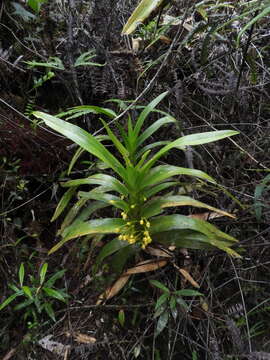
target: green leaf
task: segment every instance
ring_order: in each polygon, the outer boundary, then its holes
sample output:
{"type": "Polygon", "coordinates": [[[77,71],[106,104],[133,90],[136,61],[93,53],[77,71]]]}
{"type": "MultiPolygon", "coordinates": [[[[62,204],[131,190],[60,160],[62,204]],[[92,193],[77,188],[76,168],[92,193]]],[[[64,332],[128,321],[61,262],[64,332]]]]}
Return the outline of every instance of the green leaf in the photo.
{"type": "Polygon", "coordinates": [[[31,290],[28,286],[22,286],[22,289],[25,295],[29,297],[31,299],[33,299],[33,296],[31,290]]]}
{"type": "MultiPolygon", "coordinates": [[[[165,92],[161,94],[149,103],[140,114],[136,122],[136,124],[134,128],[134,133],[136,137],[136,141],[138,141],[137,138],[141,129],[143,125],[145,120],[149,114],[149,113],[153,111],[154,109],[159,103],[161,101],[167,96],[168,92],[167,90],[166,92],[165,92]]],[[[151,0],[152,3],[155,0],[151,0]]]]}
{"type": "Polygon", "coordinates": [[[61,301],[66,302],[66,300],[60,292],[51,288],[43,287],[42,290],[50,297],[57,299],[61,301]]]}
{"type": "Polygon", "coordinates": [[[155,167],[148,172],[144,177],[143,176],[141,182],[139,185],[141,190],[146,188],[147,187],[152,186],[172,177],[178,175],[186,175],[196,177],[215,183],[215,180],[211,177],[202,171],[198,170],[179,167],[175,166],[167,165],[161,165],[155,167]]]}
{"type": "MultiPolygon", "coordinates": [[[[115,112],[114,111],[110,109],[97,106],[87,105],[80,105],[82,106],[78,106],[70,108],[67,111],[57,114],[58,119],[59,118],[64,117],[68,115],[72,115],[71,116],[67,118],[67,120],[81,116],[86,115],[90,113],[96,114],[100,114],[108,116],[108,117],[113,119],[117,116],[115,112]]],[[[100,140],[101,139],[100,135],[99,137],[95,137],[100,140]]]]}
{"type": "Polygon", "coordinates": [[[122,249],[131,245],[126,241],[122,241],[117,238],[115,238],[106,244],[102,249],[98,255],[96,259],[96,263],[98,267],[99,266],[105,258],[122,249]]]}
{"type": "Polygon", "coordinates": [[[119,180],[112,176],[98,173],[86,178],[73,180],[70,180],[62,184],[60,184],[64,187],[77,186],[85,184],[87,184],[92,185],[90,184],[99,185],[104,185],[109,186],[112,190],[117,192],[121,194],[121,195],[128,196],[129,192],[125,185],[120,182],[119,180]]]}
{"type": "Polygon", "coordinates": [[[44,283],[48,267],[48,263],[44,263],[42,266],[41,270],[40,271],[40,284],[42,285],[44,283]]]}
{"type": "Polygon", "coordinates": [[[259,21],[259,20],[265,16],[267,16],[270,12],[270,6],[266,6],[262,11],[245,25],[241,30],[238,35],[236,43],[237,43],[237,48],[239,45],[240,39],[244,32],[254,24],[259,21]]]}
{"type": "Polygon", "coordinates": [[[135,30],[139,24],[143,23],[153,12],[153,11],[157,11],[162,4],[163,4],[164,0],[141,0],[139,4],[133,12],[132,14],[123,28],[122,33],[122,35],[128,35],[135,31],[135,30]]]}
{"type": "Polygon", "coordinates": [[[112,188],[100,187],[89,192],[85,192],[81,191],[78,192],[78,196],[81,198],[87,199],[91,199],[105,202],[110,205],[120,209],[126,212],[127,212],[129,208],[128,203],[118,197],[117,196],[101,192],[104,191],[102,190],[108,191],[112,190],[110,189],[112,188]]]}
{"type": "Polygon", "coordinates": [[[51,304],[47,302],[43,304],[43,306],[46,312],[51,319],[55,322],[56,322],[55,314],[51,304]]]}
{"type": "Polygon", "coordinates": [[[77,126],[69,123],[53,116],[40,112],[33,112],[33,115],[44,120],[46,125],[57,131],[76,143],[90,153],[98,158],[110,167],[124,179],[125,179],[125,169],[121,163],[98,141],[95,137],[88,133],[84,130],[77,126]]]}
{"type": "Polygon", "coordinates": [[[228,216],[234,218],[234,216],[226,212],[196,200],[190,197],[186,196],[180,196],[176,195],[174,196],[164,196],[151,200],[144,205],[141,214],[142,217],[148,218],[157,215],[161,213],[163,208],[171,207],[186,206],[190,206],[202,208],[206,208],[207,209],[225,216],[228,216]]]}
{"type": "Polygon", "coordinates": [[[58,230],[57,235],[61,235],[64,230],[69,226],[76,217],[79,212],[86,203],[89,200],[85,199],[79,199],[72,207],[68,212],[63,221],[61,225],[61,228],[58,230]]]}
{"type": "Polygon", "coordinates": [[[51,68],[59,70],[65,70],[65,68],[60,58],[56,57],[50,57],[47,62],[26,61],[25,62],[30,68],[35,67],[40,67],[51,68]]]}
{"type": "Polygon", "coordinates": [[[167,293],[164,293],[158,298],[155,306],[155,310],[156,310],[166,302],[170,296],[170,294],[166,292],[167,293]]]}
{"type": "Polygon", "coordinates": [[[120,311],[119,309],[118,316],[118,320],[121,326],[124,327],[125,321],[125,313],[123,309],[121,309],[120,311]]]}
{"type": "Polygon", "coordinates": [[[72,197],[76,190],[77,189],[73,187],[69,189],[68,189],[62,197],[59,202],[56,208],[52,218],[51,217],[51,222],[55,221],[61,214],[65,209],[66,207],[69,203],[72,197]]]}
{"type": "Polygon", "coordinates": [[[76,162],[83,153],[86,150],[80,147],[76,150],[76,151],[70,162],[67,173],[67,175],[71,175],[70,174],[76,162]]]}
{"type": "Polygon", "coordinates": [[[160,282],[156,280],[150,280],[150,283],[155,286],[159,288],[163,291],[167,293],[170,293],[170,291],[165,285],[160,282]]]}
{"type": "Polygon", "coordinates": [[[191,146],[204,144],[212,142],[238,134],[240,132],[229,130],[220,130],[222,131],[217,131],[200,133],[184,136],[172,142],[165,146],[156,153],[144,166],[143,170],[149,170],[158,159],[165,154],[172,148],[177,148],[183,150],[187,146],[191,146]]]}
{"type": "Polygon", "coordinates": [[[149,189],[144,191],[144,195],[146,198],[150,198],[151,197],[157,193],[170,187],[173,186],[179,185],[179,182],[171,181],[169,182],[167,182],[156,185],[149,189]]]}
{"type": "Polygon", "coordinates": [[[27,5],[38,14],[40,10],[41,2],[40,0],[27,0],[27,5]]]}
{"type": "Polygon", "coordinates": [[[166,115],[166,116],[158,120],[150,126],[140,135],[138,139],[137,146],[139,146],[154,133],[162,126],[169,123],[174,123],[177,121],[172,116],[168,115],[166,115]]]}
{"type": "MultiPolygon", "coordinates": [[[[233,245],[233,243],[238,241],[229,235],[221,231],[211,224],[199,219],[191,218],[181,215],[169,215],[155,218],[151,221],[150,231],[153,235],[164,232],[168,231],[179,230],[191,230],[199,232],[207,237],[203,239],[210,245],[216,247],[226,252],[230,255],[236,257],[240,257],[240,255],[233,250],[227,247],[233,245]],[[218,239],[223,239],[227,240],[228,244],[224,245],[224,243],[218,239]]],[[[153,238],[155,239],[155,235],[153,238]]]]}
{"type": "Polygon", "coordinates": [[[25,273],[24,263],[21,263],[19,270],[19,278],[20,286],[22,287],[23,285],[25,273]]]}
{"type": "Polygon", "coordinates": [[[0,311],[10,304],[15,298],[22,295],[23,294],[22,290],[21,292],[16,293],[10,296],[1,304],[0,305],[0,311]]]}
{"type": "Polygon", "coordinates": [[[96,50],[91,50],[89,51],[84,53],[79,56],[76,60],[74,64],[75,67],[82,66],[97,66],[101,67],[105,65],[106,64],[102,64],[91,62],[89,62],[89,60],[96,56],[95,51],[96,50]]]}
{"type": "Polygon", "coordinates": [[[74,238],[81,236],[92,234],[106,234],[119,233],[122,226],[124,226],[126,222],[124,220],[117,218],[104,218],[106,219],[92,220],[86,222],[82,222],[73,224],[64,230],[63,235],[63,239],[59,242],[50,250],[48,254],[50,254],[54,252],[64,245],[68,241],[74,238]]]}
{"type": "Polygon", "coordinates": [[[54,274],[46,281],[45,286],[49,288],[53,287],[55,283],[58,279],[62,278],[64,274],[67,271],[64,269],[59,271],[54,274]]]}
{"type": "Polygon", "coordinates": [[[194,297],[195,296],[204,296],[203,294],[195,290],[189,289],[184,289],[176,291],[175,290],[174,294],[180,296],[194,297]]]}
{"type": "Polygon", "coordinates": [[[115,135],[111,130],[104,120],[100,119],[103,125],[106,130],[111,141],[112,141],[116,148],[125,160],[127,162],[125,163],[129,163],[128,159],[129,153],[128,151],[118,139],[115,135]]]}
{"type": "Polygon", "coordinates": [[[128,246],[125,246],[118,250],[117,251],[112,257],[111,261],[110,262],[112,266],[113,271],[119,274],[120,273],[122,272],[124,267],[126,263],[130,257],[135,255],[135,253],[139,251],[138,247],[128,244],[128,246]]]}
{"type": "Polygon", "coordinates": [[[156,336],[158,336],[165,328],[168,322],[169,318],[169,313],[166,309],[160,316],[157,323],[156,332],[156,336]]]}
{"type": "Polygon", "coordinates": [[[33,301],[33,299],[28,299],[18,304],[14,307],[15,312],[16,311],[18,310],[18,311],[23,309],[29,307],[29,305],[33,304],[34,299],[33,301]]]}

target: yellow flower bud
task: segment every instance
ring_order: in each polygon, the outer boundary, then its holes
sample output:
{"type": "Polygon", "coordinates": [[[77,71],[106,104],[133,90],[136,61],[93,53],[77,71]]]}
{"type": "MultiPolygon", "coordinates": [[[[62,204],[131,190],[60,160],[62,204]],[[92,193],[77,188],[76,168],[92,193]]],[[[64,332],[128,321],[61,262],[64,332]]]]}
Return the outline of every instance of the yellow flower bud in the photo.
{"type": "Polygon", "coordinates": [[[150,228],[150,222],[147,221],[146,223],[146,227],[149,228],[150,228]]]}
{"type": "Polygon", "coordinates": [[[140,225],[143,225],[144,224],[144,220],[142,218],[140,221],[140,225]]]}
{"type": "Polygon", "coordinates": [[[131,209],[134,209],[135,208],[135,204],[132,204],[131,207],[131,209]]]}

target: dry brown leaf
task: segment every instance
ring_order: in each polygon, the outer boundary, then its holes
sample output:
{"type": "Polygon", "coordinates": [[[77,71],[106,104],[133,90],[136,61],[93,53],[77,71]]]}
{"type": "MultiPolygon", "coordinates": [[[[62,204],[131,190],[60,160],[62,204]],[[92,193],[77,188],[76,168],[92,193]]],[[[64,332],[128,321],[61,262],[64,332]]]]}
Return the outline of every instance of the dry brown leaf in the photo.
{"type": "Polygon", "coordinates": [[[88,335],[84,334],[78,332],[74,334],[74,338],[76,342],[87,344],[93,344],[97,341],[96,338],[92,337],[88,335]]]}
{"type": "Polygon", "coordinates": [[[7,360],[11,359],[16,352],[16,348],[11,349],[7,354],[6,354],[2,360],[7,360]]]}
{"type": "Polygon", "coordinates": [[[145,252],[153,256],[159,257],[163,257],[170,258],[172,257],[172,255],[168,253],[169,252],[162,249],[154,248],[155,247],[148,246],[145,250],[145,252]]]}
{"type": "MultiPolygon", "coordinates": [[[[210,220],[215,218],[219,218],[225,216],[225,215],[215,212],[205,212],[207,213],[195,214],[190,215],[187,217],[194,218],[202,220],[210,220]]],[[[230,214],[232,218],[235,218],[235,216],[231,214],[230,214]]]]}
{"type": "Polygon", "coordinates": [[[96,305],[100,305],[104,300],[107,300],[115,296],[125,285],[132,274],[142,273],[156,270],[166,265],[167,264],[167,260],[163,260],[155,261],[151,260],[147,260],[137,264],[135,267],[129,269],[121,275],[121,277],[115,282],[113,286],[108,288],[104,293],[100,295],[97,301],[96,305]]]}
{"type": "Polygon", "coordinates": [[[181,268],[178,268],[178,270],[184,278],[194,286],[194,287],[199,288],[200,288],[200,286],[192,277],[187,271],[181,268]]]}

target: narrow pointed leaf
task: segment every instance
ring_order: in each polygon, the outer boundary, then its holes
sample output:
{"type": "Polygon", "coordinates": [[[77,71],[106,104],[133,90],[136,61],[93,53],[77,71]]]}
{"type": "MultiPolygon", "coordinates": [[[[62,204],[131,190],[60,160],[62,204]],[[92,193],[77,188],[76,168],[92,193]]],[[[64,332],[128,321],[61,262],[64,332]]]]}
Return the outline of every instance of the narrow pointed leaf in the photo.
{"type": "Polygon", "coordinates": [[[174,123],[177,121],[171,116],[168,115],[158,120],[150,126],[139,136],[137,145],[139,146],[154,133],[162,126],[169,123],[174,123]]]}
{"type": "Polygon", "coordinates": [[[66,207],[69,203],[72,197],[76,190],[77,189],[73,187],[73,188],[68,189],[62,197],[59,202],[56,208],[52,218],[51,217],[51,222],[55,221],[62,213],[65,209],[66,207]]]}
{"type": "Polygon", "coordinates": [[[31,299],[33,299],[33,296],[31,290],[28,286],[22,286],[22,289],[25,295],[26,295],[31,299]]]}
{"type": "Polygon", "coordinates": [[[105,258],[121,250],[122,249],[127,247],[131,245],[126,241],[122,241],[117,238],[116,238],[112,240],[105,245],[100,252],[97,257],[96,262],[97,265],[100,265],[105,258]]]}
{"type": "Polygon", "coordinates": [[[22,287],[23,285],[25,273],[24,263],[21,263],[19,270],[19,278],[20,286],[22,287]]]}
{"type": "Polygon", "coordinates": [[[236,217],[231,214],[211,206],[187,196],[164,196],[159,198],[152,200],[145,204],[142,210],[142,217],[148,218],[152,216],[158,215],[162,210],[161,209],[169,207],[190,206],[202,208],[206,208],[219,214],[233,218],[236,217]]]}
{"type": "Polygon", "coordinates": [[[170,293],[170,291],[165,285],[160,282],[156,280],[150,280],[150,283],[155,286],[159,288],[163,291],[167,293],[170,293]]]}
{"type": "MultiPolygon", "coordinates": [[[[137,137],[141,129],[146,118],[149,114],[149,113],[153,111],[153,110],[159,103],[161,101],[167,96],[168,92],[167,90],[166,92],[165,92],[161,94],[149,103],[144,109],[139,116],[135,126],[134,129],[134,133],[136,134],[136,138],[137,137]]],[[[152,0],[151,0],[152,2],[154,1],[152,0]]]]}
{"type": "Polygon", "coordinates": [[[165,0],[141,0],[139,4],[133,12],[132,14],[125,25],[122,31],[122,35],[128,35],[135,31],[135,30],[139,24],[144,22],[152,13],[153,11],[157,11],[164,1],[165,0]]]}
{"type": "Polygon", "coordinates": [[[160,316],[157,323],[156,332],[156,336],[160,334],[165,328],[168,322],[169,318],[169,313],[166,309],[160,316]]]}
{"type": "Polygon", "coordinates": [[[157,160],[166,153],[173,148],[177,148],[183,150],[187,146],[192,146],[204,144],[212,142],[238,134],[238,131],[226,130],[220,130],[222,131],[217,131],[201,133],[184,136],[172,142],[165,146],[161,149],[144,165],[144,169],[150,169],[157,160]]]}
{"type": "Polygon", "coordinates": [[[15,298],[22,295],[23,293],[23,291],[21,291],[19,292],[14,294],[8,297],[4,302],[0,304],[0,311],[10,304],[15,298]]]}
{"type": "Polygon", "coordinates": [[[98,158],[111,168],[123,178],[125,178],[125,169],[117,159],[93,136],[84,130],[77,126],[69,123],[53,116],[40,112],[33,112],[34,116],[42,119],[45,121],[46,125],[57,131],[76,143],[90,153],[98,158]]]}
{"type": "Polygon", "coordinates": [[[44,263],[40,271],[40,284],[43,284],[45,280],[46,275],[48,267],[48,263],[44,263]]]}
{"type": "Polygon", "coordinates": [[[148,172],[142,179],[140,186],[141,189],[145,189],[146,187],[155,185],[165,180],[177,175],[184,175],[196,177],[206,180],[210,182],[215,183],[215,180],[204,172],[199,170],[191,169],[168,165],[161,165],[155,167],[148,172]]]}
{"type": "Polygon", "coordinates": [[[51,288],[43,287],[42,290],[50,297],[57,299],[61,301],[66,302],[66,300],[60,292],[51,288]]]}
{"type": "Polygon", "coordinates": [[[168,299],[170,295],[169,293],[163,293],[157,300],[155,307],[155,311],[156,310],[165,303],[168,299]]]}

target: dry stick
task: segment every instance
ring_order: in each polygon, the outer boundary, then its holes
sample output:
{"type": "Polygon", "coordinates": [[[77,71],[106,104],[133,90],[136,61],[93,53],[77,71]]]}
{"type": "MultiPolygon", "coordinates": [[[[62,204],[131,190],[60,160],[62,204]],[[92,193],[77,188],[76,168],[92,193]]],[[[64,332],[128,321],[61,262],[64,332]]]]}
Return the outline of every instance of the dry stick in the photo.
{"type": "MultiPolygon", "coordinates": [[[[240,84],[245,66],[246,59],[247,53],[251,43],[251,39],[253,34],[254,26],[255,28],[255,23],[253,23],[249,31],[249,33],[247,41],[243,52],[243,56],[241,65],[239,73],[235,90],[234,95],[234,99],[233,104],[231,110],[231,115],[233,114],[234,108],[236,104],[237,96],[239,90],[240,84]]],[[[256,17],[258,15],[259,11],[258,9],[255,13],[254,17],[256,17]]]]}
{"type": "Polygon", "coordinates": [[[76,6],[75,5],[74,0],[69,0],[69,11],[67,28],[68,38],[67,48],[68,54],[69,65],[73,81],[75,94],[79,101],[82,106],[83,103],[80,92],[78,83],[78,79],[76,70],[74,66],[74,56],[73,58],[74,42],[73,32],[74,24],[74,19],[73,14],[74,14],[76,10],[76,6]]]}
{"type": "Polygon", "coordinates": [[[249,326],[248,317],[245,302],[244,296],[240,282],[240,279],[236,270],[235,264],[234,263],[231,257],[230,256],[230,260],[233,267],[234,273],[235,271],[236,278],[238,285],[242,301],[244,313],[245,318],[246,322],[247,333],[248,341],[249,350],[250,354],[252,352],[251,337],[249,326]]]}

